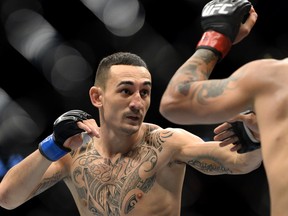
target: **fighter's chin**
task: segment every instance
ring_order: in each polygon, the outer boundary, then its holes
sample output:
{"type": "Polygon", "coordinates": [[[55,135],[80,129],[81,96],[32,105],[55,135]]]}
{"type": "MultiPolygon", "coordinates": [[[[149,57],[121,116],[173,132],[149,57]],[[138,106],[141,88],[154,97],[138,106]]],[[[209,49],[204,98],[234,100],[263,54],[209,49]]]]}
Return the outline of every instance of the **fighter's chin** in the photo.
{"type": "Polygon", "coordinates": [[[138,132],[140,128],[140,127],[139,125],[135,126],[137,125],[134,126],[130,125],[123,125],[122,127],[122,131],[126,134],[132,135],[138,132]]]}

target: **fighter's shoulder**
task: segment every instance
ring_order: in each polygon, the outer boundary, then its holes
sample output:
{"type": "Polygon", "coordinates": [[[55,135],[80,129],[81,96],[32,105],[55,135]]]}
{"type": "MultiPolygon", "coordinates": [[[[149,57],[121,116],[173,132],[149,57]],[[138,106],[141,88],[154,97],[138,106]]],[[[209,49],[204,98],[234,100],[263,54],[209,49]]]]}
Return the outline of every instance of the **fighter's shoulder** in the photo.
{"type": "Polygon", "coordinates": [[[176,128],[168,127],[164,128],[158,125],[153,123],[143,122],[143,126],[145,127],[146,131],[154,133],[160,133],[164,132],[164,133],[169,131],[174,132],[180,131],[184,130],[180,128],[176,128]]]}
{"type": "Polygon", "coordinates": [[[183,142],[186,140],[202,141],[202,139],[198,136],[192,133],[187,130],[182,128],[170,127],[163,128],[159,127],[152,127],[155,129],[149,132],[151,136],[156,136],[166,141],[168,141],[168,140],[172,142],[176,141],[183,142]]]}
{"type": "Polygon", "coordinates": [[[153,123],[143,122],[143,126],[144,126],[146,130],[151,131],[158,130],[156,129],[161,129],[163,128],[158,125],[153,123]]]}

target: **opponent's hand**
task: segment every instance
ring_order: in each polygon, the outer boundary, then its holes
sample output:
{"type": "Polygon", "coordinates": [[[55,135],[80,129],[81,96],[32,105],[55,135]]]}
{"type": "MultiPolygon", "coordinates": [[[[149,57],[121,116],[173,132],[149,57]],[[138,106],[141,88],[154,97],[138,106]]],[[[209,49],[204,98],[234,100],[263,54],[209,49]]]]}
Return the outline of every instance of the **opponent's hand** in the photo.
{"type": "MultiPolygon", "coordinates": [[[[212,0],[205,5],[202,11],[201,18],[201,25],[204,32],[201,39],[197,44],[196,49],[208,49],[212,51],[219,56],[219,60],[225,57],[229,51],[237,36],[242,22],[245,23],[246,19],[249,15],[250,10],[252,6],[248,0],[212,0]]],[[[240,41],[247,32],[246,28],[246,33],[236,39],[240,41]]],[[[248,27],[248,24],[245,25],[248,27]]]]}
{"type": "Polygon", "coordinates": [[[249,12],[249,16],[247,18],[245,22],[240,24],[240,28],[238,34],[237,34],[235,39],[233,43],[234,44],[236,44],[243,40],[246,36],[248,36],[252,29],[256,23],[258,18],[258,15],[255,10],[252,6],[249,12]]]}
{"type": "Polygon", "coordinates": [[[226,122],[220,125],[214,129],[215,137],[214,135],[214,140],[221,141],[220,146],[224,146],[232,143],[236,145],[231,149],[234,151],[238,150],[238,153],[243,153],[257,149],[261,147],[259,131],[255,113],[250,111],[251,112],[243,113],[238,115],[226,122]]]}
{"type": "MultiPolygon", "coordinates": [[[[42,155],[51,161],[55,161],[59,159],[69,152],[74,149],[80,146],[83,142],[83,136],[80,136],[82,132],[88,131],[88,133],[97,134],[96,129],[93,130],[93,120],[91,115],[81,110],[71,110],[61,115],[61,116],[56,119],[53,125],[53,133],[45,139],[39,144],[39,150],[42,155]],[[77,136],[79,137],[73,140],[70,139],[72,137],[77,136]],[[84,124],[83,121],[87,121],[84,124]],[[80,139],[81,137],[81,143],[80,139]]],[[[94,126],[97,125],[95,121],[94,126]]]]}

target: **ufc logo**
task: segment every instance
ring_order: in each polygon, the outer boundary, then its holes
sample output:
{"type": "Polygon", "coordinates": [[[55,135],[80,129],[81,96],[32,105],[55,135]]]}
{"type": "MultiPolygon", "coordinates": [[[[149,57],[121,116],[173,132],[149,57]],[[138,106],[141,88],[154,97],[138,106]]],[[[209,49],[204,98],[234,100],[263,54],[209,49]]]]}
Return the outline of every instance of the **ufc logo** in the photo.
{"type": "Polygon", "coordinates": [[[217,4],[212,4],[205,7],[202,12],[202,16],[209,16],[217,14],[225,14],[229,13],[229,8],[230,8],[234,5],[230,4],[224,4],[221,3],[217,4]]]}

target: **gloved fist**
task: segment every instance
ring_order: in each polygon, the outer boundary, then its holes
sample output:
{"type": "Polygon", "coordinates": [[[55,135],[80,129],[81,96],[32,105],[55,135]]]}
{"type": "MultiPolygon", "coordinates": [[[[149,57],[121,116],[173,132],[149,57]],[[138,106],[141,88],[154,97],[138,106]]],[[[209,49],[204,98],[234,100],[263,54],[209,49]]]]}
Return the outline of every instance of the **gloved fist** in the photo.
{"type": "Polygon", "coordinates": [[[59,159],[66,154],[72,150],[64,146],[64,142],[70,137],[85,131],[77,126],[77,122],[93,118],[91,115],[81,110],[71,110],[67,112],[66,112],[56,119],[53,125],[53,134],[52,134],[42,141],[39,145],[39,149],[42,155],[51,161],[55,161],[59,159]]]}
{"type": "Polygon", "coordinates": [[[226,56],[230,49],[238,33],[241,23],[245,21],[245,18],[247,18],[252,5],[248,0],[212,0],[205,5],[202,11],[201,21],[201,25],[204,32],[201,39],[198,43],[196,49],[202,48],[211,50],[218,55],[220,60],[226,56]]]}
{"type": "Polygon", "coordinates": [[[244,153],[252,151],[260,148],[261,147],[261,143],[253,139],[252,135],[248,128],[247,129],[242,121],[238,121],[230,123],[231,124],[231,128],[235,134],[238,138],[238,141],[233,144],[240,144],[241,146],[241,148],[236,151],[239,153],[244,153]]]}

